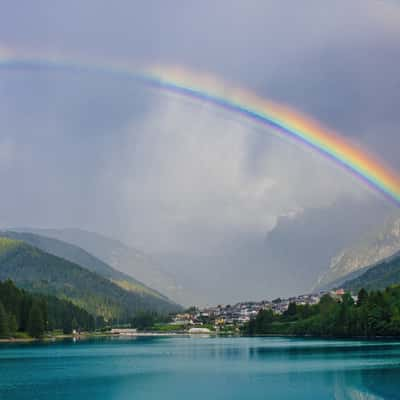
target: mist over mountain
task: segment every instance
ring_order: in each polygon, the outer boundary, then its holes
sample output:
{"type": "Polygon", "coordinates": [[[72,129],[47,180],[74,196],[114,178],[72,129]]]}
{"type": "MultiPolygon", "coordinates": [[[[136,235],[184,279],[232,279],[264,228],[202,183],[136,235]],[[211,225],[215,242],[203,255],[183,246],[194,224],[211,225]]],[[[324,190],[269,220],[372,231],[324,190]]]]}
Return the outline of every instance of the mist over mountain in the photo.
{"type": "Polygon", "coordinates": [[[391,256],[400,251],[400,214],[397,212],[381,220],[382,221],[363,233],[358,239],[344,246],[330,261],[329,269],[320,276],[316,284],[316,288],[322,288],[334,285],[338,286],[342,282],[349,279],[360,271],[369,267],[391,256]]]}
{"type": "Polygon", "coordinates": [[[268,255],[275,263],[280,272],[284,271],[288,279],[292,276],[292,281],[297,283],[291,287],[293,292],[304,291],[310,291],[316,277],[324,271],[330,260],[340,249],[358,239],[362,234],[378,224],[391,209],[386,207],[369,204],[356,204],[348,201],[338,200],[331,207],[307,210],[303,213],[293,218],[281,218],[276,228],[266,236],[266,251],[268,255]]]}
{"type": "Polygon", "coordinates": [[[78,247],[94,255],[105,263],[111,266],[116,270],[135,277],[139,281],[149,287],[154,289],[180,304],[186,304],[186,299],[184,291],[176,281],[174,276],[166,270],[161,268],[150,256],[141,251],[126,245],[120,241],[97,233],[90,232],[80,229],[47,229],[17,228],[18,231],[35,233],[66,242],[78,247]]]}
{"type": "Polygon", "coordinates": [[[379,201],[361,203],[342,198],[329,207],[306,210],[293,216],[283,217],[278,220],[274,229],[266,235],[252,234],[226,235],[225,240],[211,246],[198,242],[198,251],[183,248],[179,251],[148,254],[103,235],[78,229],[23,229],[70,243],[80,247],[114,268],[134,277],[148,286],[157,290],[180,304],[188,305],[201,304],[233,303],[244,299],[255,300],[310,292],[314,283],[326,269],[332,257],[351,243],[357,242],[362,235],[375,227],[391,212],[392,208],[379,201]]]}
{"type": "Polygon", "coordinates": [[[255,235],[230,236],[230,240],[203,253],[188,254],[183,251],[179,253],[161,253],[154,256],[180,283],[191,295],[191,302],[203,304],[232,303],[245,299],[253,300],[264,299],[310,292],[315,281],[326,270],[331,258],[345,246],[358,240],[360,236],[378,225],[393,209],[381,203],[353,203],[343,199],[330,207],[307,210],[295,216],[279,218],[274,229],[265,236],[255,235]]]}

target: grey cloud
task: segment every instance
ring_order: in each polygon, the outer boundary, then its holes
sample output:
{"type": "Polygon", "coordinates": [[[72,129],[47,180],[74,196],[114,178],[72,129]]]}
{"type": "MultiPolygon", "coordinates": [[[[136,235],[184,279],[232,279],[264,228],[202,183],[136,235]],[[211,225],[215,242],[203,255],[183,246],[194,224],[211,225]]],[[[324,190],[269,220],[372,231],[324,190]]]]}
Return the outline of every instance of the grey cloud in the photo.
{"type": "MultiPolygon", "coordinates": [[[[0,75],[0,173],[3,189],[0,223],[4,225],[75,226],[105,233],[161,254],[169,268],[184,276],[188,285],[201,279],[202,271],[220,271],[212,282],[202,281],[206,294],[211,296],[218,286],[221,301],[241,298],[240,283],[248,279],[242,294],[267,295],[281,282],[282,291],[305,290],[307,281],[325,267],[325,256],[334,252],[343,241],[357,236],[359,230],[352,230],[340,216],[339,203],[361,228],[387,212],[385,202],[347,174],[316,154],[275,137],[266,130],[209,107],[159,95],[135,84],[106,74],[80,74],[56,71],[2,71],[0,75]],[[321,236],[317,255],[307,250],[307,243],[314,240],[320,230],[331,232],[321,236]],[[292,275],[294,253],[302,253],[300,264],[292,275]],[[281,222],[284,215],[292,215],[289,225],[281,222]],[[300,244],[301,231],[308,228],[309,233],[300,244]],[[280,253],[293,246],[286,258],[280,253]]],[[[107,63],[119,59],[132,63],[179,64],[221,76],[235,85],[249,87],[259,94],[284,103],[308,114],[365,146],[395,167],[400,168],[398,155],[400,115],[398,111],[400,55],[398,48],[400,12],[391,2],[342,0],[328,3],[315,0],[290,2],[255,1],[159,1],[139,2],[123,1],[113,4],[105,1],[65,2],[43,1],[3,2],[2,8],[8,10],[0,16],[0,45],[24,49],[28,51],[82,56],[107,63]]]]}

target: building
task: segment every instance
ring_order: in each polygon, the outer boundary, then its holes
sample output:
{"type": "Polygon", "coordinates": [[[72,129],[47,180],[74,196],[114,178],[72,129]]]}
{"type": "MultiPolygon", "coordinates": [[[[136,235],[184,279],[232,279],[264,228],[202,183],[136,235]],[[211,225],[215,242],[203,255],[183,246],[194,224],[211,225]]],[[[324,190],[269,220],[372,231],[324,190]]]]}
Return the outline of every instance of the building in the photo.
{"type": "Polygon", "coordinates": [[[207,334],[211,333],[210,329],[206,328],[194,327],[195,328],[190,328],[188,332],[190,333],[188,334],[207,334]]]}

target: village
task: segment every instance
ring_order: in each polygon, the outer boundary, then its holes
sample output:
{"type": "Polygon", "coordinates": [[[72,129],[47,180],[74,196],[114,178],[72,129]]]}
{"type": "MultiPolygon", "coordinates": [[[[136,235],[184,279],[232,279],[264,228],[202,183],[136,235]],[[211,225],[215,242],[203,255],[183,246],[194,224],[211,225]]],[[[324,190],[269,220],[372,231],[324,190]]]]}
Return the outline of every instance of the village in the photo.
{"type": "MultiPolygon", "coordinates": [[[[278,298],[271,301],[265,300],[258,302],[252,301],[244,302],[240,302],[233,305],[220,305],[202,308],[192,307],[184,312],[176,315],[170,325],[185,327],[190,333],[206,333],[209,331],[239,331],[241,327],[252,319],[256,317],[261,310],[272,310],[273,314],[281,315],[288,310],[289,304],[294,303],[299,306],[302,305],[315,305],[319,303],[322,296],[328,294],[333,298],[340,302],[345,292],[342,288],[334,291],[322,291],[316,294],[307,294],[286,298],[278,298]]],[[[355,302],[358,299],[354,297],[355,302]]]]}

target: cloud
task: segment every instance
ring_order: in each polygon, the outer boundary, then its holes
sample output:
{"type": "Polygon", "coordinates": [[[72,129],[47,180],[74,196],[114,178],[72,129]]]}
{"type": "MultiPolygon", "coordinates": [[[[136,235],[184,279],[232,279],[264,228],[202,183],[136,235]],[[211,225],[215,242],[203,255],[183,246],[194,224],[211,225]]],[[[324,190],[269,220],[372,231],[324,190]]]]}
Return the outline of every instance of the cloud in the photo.
{"type": "Polygon", "coordinates": [[[7,170],[13,163],[16,157],[16,147],[14,142],[12,138],[6,137],[4,137],[0,139],[0,173],[7,171],[7,170]]]}
{"type": "Polygon", "coordinates": [[[150,111],[141,119],[134,119],[122,132],[123,139],[114,145],[112,152],[115,156],[110,159],[104,171],[103,184],[114,193],[120,211],[124,216],[130,240],[152,250],[167,250],[212,248],[234,236],[250,233],[262,236],[274,227],[278,217],[297,213],[306,208],[326,207],[345,196],[362,201],[373,195],[357,180],[320,155],[273,134],[266,129],[232,118],[231,114],[198,103],[186,102],[174,96],[155,95],[150,111]]]}
{"type": "MultiPolygon", "coordinates": [[[[181,252],[188,256],[172,261],[198,284],[198,270],[232,272],[215,280],[221,299],[234,297],[245,279],[249,280],[247,293],[267,293],[277,288],[294,290],[306,287],[301,278],[309,264],[316,274],[325,267],[323,258],[342,244],[343,222],[337,215],[345,215],[355,226],[363,226],[384,202],[357,180],[317,154],[278,137],[265,130],[214,108],[152,93],[128,81],[104,74],[75,73],[64,71],[2,71],[0,76],[0,176],[5,190],[2,194],[1,221],[9,225],[74,226],[102,232],[155,252],[181,252]],[[304,256],[292,282],[287,282],[296,255],[291,254],[283,268],[280,250],[289,251],[291,242],[296,241],[304,256]],[[321,228],[326,233],[317,259],[306,245],[315,241],[321,228]],[[267,232],[273,232],[273,249],[268,257],[261,249],[267,232]],[[303,230],[311,224],[303,244],[299,243],[303,230]],[[292,216],[283,230],[281,216],[292,216]]],[[[83,54],[85,59],[111,62],[119,58],[129,63],[176,64],[215,75],[304,112],[359,142],[393,166],[399,169],[399,83],[400,55],[398,46],[400,9],[393,1],[359,0],[280,2],[256,0],[250,2],[222,1],[119,2],[115,4],[100,0],[57,2],[42,0],[38,2],[6,2],[0,18],[0,36],[5,47],[26,49],[29,54],[54,53],[67,56],[83,54]]],[[[205,296],[213,293],[210,282],[203,281],[205,296]]]]}

